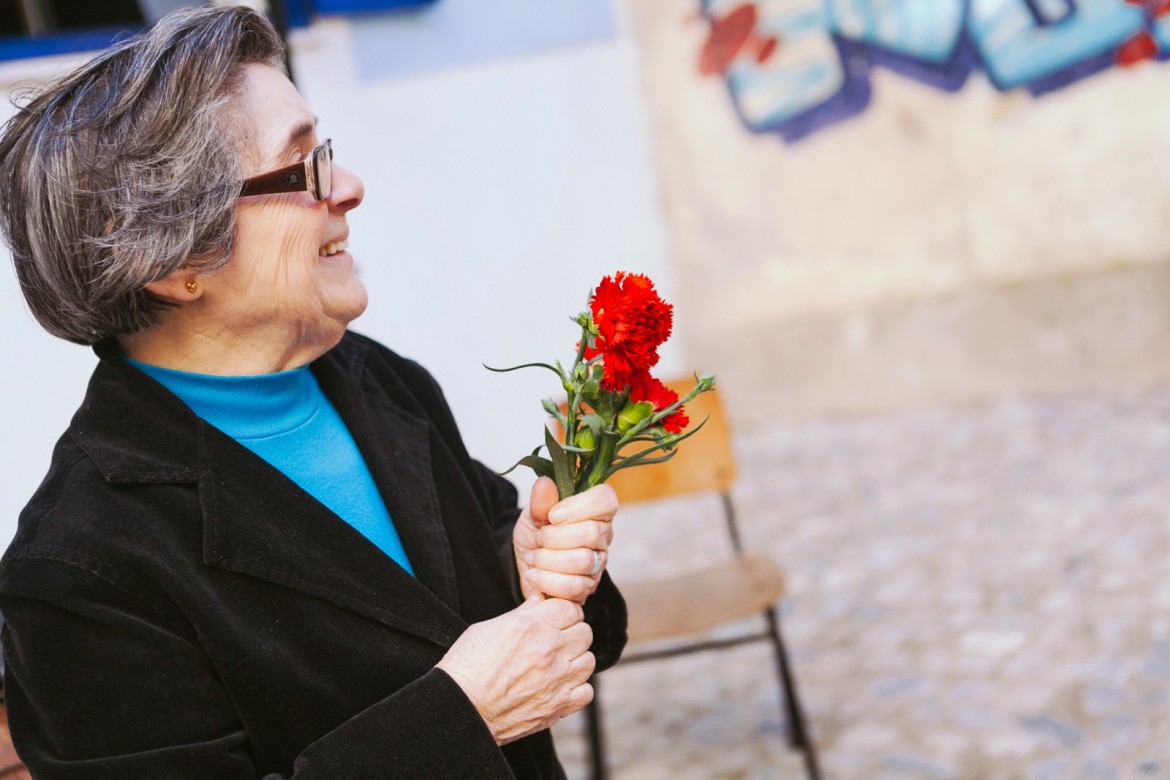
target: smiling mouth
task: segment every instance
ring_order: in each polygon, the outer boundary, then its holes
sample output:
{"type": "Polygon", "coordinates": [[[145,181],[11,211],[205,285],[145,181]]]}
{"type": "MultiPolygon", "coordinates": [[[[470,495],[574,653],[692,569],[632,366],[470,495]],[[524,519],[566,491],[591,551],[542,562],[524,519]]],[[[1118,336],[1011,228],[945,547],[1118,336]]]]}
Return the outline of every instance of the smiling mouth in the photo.
{"type": "Polygon", "coordinates": [[[331,242],[319,248],[319,257],[330,257],[348,249],[349,245],[348,240],[339,240],[341,241],[331,242]]]}

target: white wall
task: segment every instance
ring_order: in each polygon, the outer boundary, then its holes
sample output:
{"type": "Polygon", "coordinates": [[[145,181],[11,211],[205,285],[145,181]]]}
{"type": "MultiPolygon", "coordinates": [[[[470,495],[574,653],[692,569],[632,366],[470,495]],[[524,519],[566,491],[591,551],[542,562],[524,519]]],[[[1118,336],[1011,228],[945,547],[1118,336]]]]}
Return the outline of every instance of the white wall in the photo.
{"type": "MultiPolygon", "coordinates": [[[[602,275],[621,268],[649,273],[669,299],[674,286],[667,274],[662,224],[639,94],[634,48],[624,27],[612,39],[375,82],[358,73],[349,21],[327,20],[295,34],[292,43],[298,85],[320,118],[322,133],[333,137],[338,161],[359,173],[366,184],[366,202],[351,215],[351,248],[371,294],[371,308],[353,326],[430,367],[444,387],[473,455],[501,469],[540,443],[543,416],[538,400],[558,392],[555,376],[536,370],[498,376],[480,366],[571,359],[577,334],[568,319],[583,307],[586,294],[602,275]]],[[[80,400],[94,361],[91,351],[59,341],[42,332],[26,312],[6,255],[0,279],[0,358],[9,375],[3,382],[4,433],[0,438],[0,541],[11,539],[19,511],[45,473],[52,447],[80,400]]],[[[68,60],[55,59],[0,66],[0,93],[61,69],[68,60]]],[[[682,366],[676,342],[663,353],[663,369],[674,371],[682,366]]],[[[525,488],[532,479],[523,474],[516,481],[525,488]]]]}

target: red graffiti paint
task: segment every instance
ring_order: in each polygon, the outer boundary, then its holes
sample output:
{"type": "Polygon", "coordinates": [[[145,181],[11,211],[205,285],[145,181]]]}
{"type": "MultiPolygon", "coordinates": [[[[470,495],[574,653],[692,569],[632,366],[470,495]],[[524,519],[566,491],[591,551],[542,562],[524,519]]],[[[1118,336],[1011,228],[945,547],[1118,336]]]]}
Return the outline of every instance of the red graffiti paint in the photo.
{"type": "Polygon", "coordinates": [[[758,19],[757,8],[751,4],[745,4],[735,8],[721,19],[712,19],[709,36],[700,55],[699,70],[701,75],[710,75],[724,73],[750,38],[758,19]]]}
{"type": "Polygon", "coordinates": [[[761,64],[765,63],[775,53],[779,42],[777,37],[773,36],[764,40],[760,46],[756,54],[756,61],[761,64]]]}
{"type": "Polygon", "coordinates": [[[1148,59],[1153,59],[1158,54],[1158,45],[1152,34],[1148,31],[1142,31],[1125,42],[1116,51],[1116,63],[1121,66],[1131,66],[1148,59]]]}
{"type": "Polygon", "coordinates": [[[1170,0],[1125,0],[1128,4],[1141,6],[1149,11],[1154,18],[1162,17],[1170,14],[1170,0]]]}
{"type": "Polygon", "coordinates": [[[721,18],[713,18],[710,23],[711,29],[699,57],[699,71],[701,75],[725,74],[733,62],[741,56],[750,56],[758,63],[763,64],[772,57],[779,45],[779,39],[774,36],[763,37],[756,34],[755,28],[759,20],[758,8],[752,3],[746,3],[736,7],[721,18]]]}

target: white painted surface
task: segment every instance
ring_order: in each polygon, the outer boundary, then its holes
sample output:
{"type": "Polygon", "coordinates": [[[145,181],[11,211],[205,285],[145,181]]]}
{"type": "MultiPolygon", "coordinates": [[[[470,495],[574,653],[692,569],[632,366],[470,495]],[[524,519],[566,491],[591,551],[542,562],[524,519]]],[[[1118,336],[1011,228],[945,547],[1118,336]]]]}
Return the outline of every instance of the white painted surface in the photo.
{"type": "MultiPolygon", "coordinates": [[[[480,366],[571,359],[577,335],[571,320],[600,276],[623,268],[649,273],[669,299],[674,286],[666,275],[663,229],[639,96],[634,49],[624,32],[613,40],[396,80],[363,83],[357,75],[348,22],[331,19],[294,35],[293,48],[298,84],[320,118],[322,133],[334,138],[338,162],[360,173],[366,185],[366,202],[351,215],[351,248],[371,294],[371,308],[353,326],[429,367],[443,386],[472,453],[494,468],[503,468],[539,444],[544,416],[539,401],[560,389],[551,373],[535,370],[496,376],[480,366]]],[[[54,444],[80,401],[95,358],[90,351],[49,337],[26,314],[7,255],[0,273],[0,358],[10,374],[3,382],[4,433],[0,439],[0,543],[12,538],[18,513],[43,476],[54,444]]],[[[60,70],[67,59],[0,66],[0,93],[60,70]]],[[[662,368],[681,371],[677,342],[664,351],[662,368]]],[[[526,474],[516,478],[524,493],[532,478],[526,474]]],[[[5,100],[2,117],[12,112],[5,100]]]]}

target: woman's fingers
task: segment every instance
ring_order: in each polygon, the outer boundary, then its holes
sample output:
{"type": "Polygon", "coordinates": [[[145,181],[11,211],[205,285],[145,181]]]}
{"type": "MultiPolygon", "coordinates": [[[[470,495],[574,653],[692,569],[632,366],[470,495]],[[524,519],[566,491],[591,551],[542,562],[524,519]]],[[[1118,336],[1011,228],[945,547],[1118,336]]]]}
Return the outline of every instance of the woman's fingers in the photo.
{"type": "Polygon", "coordinates": [[[608,561],[608,552],[587,547],[580,547],[571,549],[537,549],[528,555],[527,563],[530,567],[544,571],[564,574],[590,576],[599,576],[608,561]]]}
{"type": "Polygon", "coordinates": [[[570,706],[574,712],[578,711],[589,705],[593,701],[595,693],[591,684],[587,683],[583,683],[575,688],[570,692],[570,706]]]}
{"type": "Polygon", "coordinates": [[[604,551],[608,549],[613,537],[612,523],[598,520],[585,520],[566,525],[548,525],[540,529],[538,533],[541,548],[553,550],[568,550],[576,548],[590,548],[604,551]]]}
{"type": "Polygon", "coordinates": [[[524,602],[520,609],[533,609],[533,614],[549,626],[558,630],[571,630],[579,625],[585,625],[588,629],[588,624],[583,623],[584,613],[580,604],[570,601],[555,599],[532,599],[524,602]]]}
{"type": "Polygon", "coordinates": [[[583,621],[583,612],[579,604],[559,599],[534,599],[503,615],[469,626],[447,652],[437,665],[461,687],[478,710],[499,744],[505,744],[549,727],[563,717],[582,708],[592,700],[593,692],[587,681],[597,666],[590,648],[593,638],[592,628],[583,621]]]}
{"type": "Polygon", "coordinates": [[[582,620],[582,621],[564,630],[564,634],[563,639],[566,647],[575,657],[583,653],[587,652],[593,641],[593,631],[591,626],[582,620]]]}
{"type": "MultiPolygon", "coordinates": [[[[514,541],[518,571],[521,576],[522,589],[526,594],[535,592],[581,604],[595,591],[608,560],[608,549],[613,537],[612,521],[618,509],[618,500],[615,491],[607,485],[599,485],[584,492],[561,500],[547,510],[548,525],[536,522],[518,523],[514,541]]],[[[532,519],[545,513],[544,506],[537,506],[538,491],[534,486],[532,519]]],[[[551,497],[547,490],[540,490],[541,500],[551,497]]]]}
{"type": "Polygon", "coordinates": [[[570,667],[570,679],[582,681],[580,683],[586,683],[592,675],[596,668],[596,659],[592,652],[586,651],[571,662],[570,667]]]}
{"type": "Polygon", "coordinates": [[[580,604],[584,604],[585,600],[598,588],[598,578],[544,571],[539,569],[529,569],[524,576],[530,584],[540,592],[552,598],[549,600],[566,600],[580,604]]]}
{"type": "Polygon", "coordinates": [[[592,519],[612,520],[618,510],[619,504],[616,492],[608,485],[602,484],[576,495],[565,498],[552,507],[548,514],[549,521],[555,525],[566,525],[592,519]]]}

